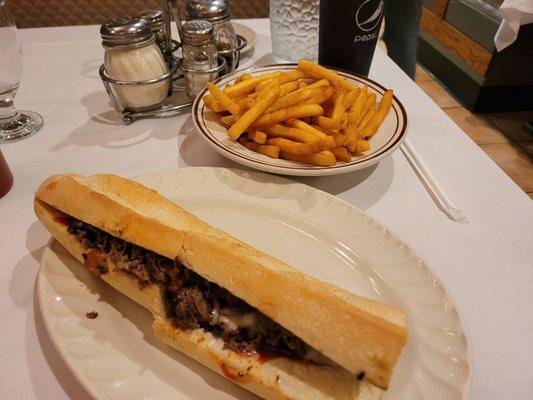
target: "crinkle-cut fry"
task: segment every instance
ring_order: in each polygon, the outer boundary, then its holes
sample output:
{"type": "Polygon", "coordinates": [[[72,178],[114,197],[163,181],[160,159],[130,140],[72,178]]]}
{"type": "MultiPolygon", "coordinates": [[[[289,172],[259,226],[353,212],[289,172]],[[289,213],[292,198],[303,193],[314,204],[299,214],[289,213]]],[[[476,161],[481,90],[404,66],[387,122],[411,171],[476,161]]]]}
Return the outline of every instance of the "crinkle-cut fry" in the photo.
{"type": "Polygon", "coordinates": [[[252,107],[256,100],[246,97],[247,98],[243,98],[238,104],[240,111],[240,113],[244,113],[249,109],[252,107]]]}
{"type": "MultiPolygon", "coordinates": [[[[265,91],[255,102],[252,107],[243,114],[228,130],[228,136],[233,140],[237,140],[240,135],[259,118],[260,115],[264,113],[266,109],[270,107],[270,105],[274,103],[279,96],[280,88],[276,81],[273,81],[265,91]]],[[[240,83],[245,83],[252,80],[247,80],[240,83]]]]}
{"type": "Polygon", "coordinates": [[[297,128],[289,127],[284,126],[279,124],[277,124],[270,127],[266,130],[268,137],[278,138],[282,138],[302,143],[312,143],[323,139],[316,136],[311,133],[297,128]]]}
{"type": "Polygon", "coordinates": [[[301,89],[307,86],[308,86],[308,84],[302,81],[298,81],[298,89],[301,89]]]}
{"type": "Polygon", "coordinates": [[[316,153],[321,151],[326,150],[327,145],[323,141],[319,140],[309,143],[302,143],[282,138],[268,138],[266,144],[273,145],[279,147],[281,151],[299,155],[316,153]]]}
{"type": "Polygon", "coordinates": [[[331,97],[334,93],[334,88],[332,87],[327,87],[320,93],[310,98],[303,103],[306,104],[321,104],[323,103],[331,97]]]}
{"type": "Polygon", "coordinates": [[[229,126],[233,125],[234,122],[235,124],[236,119],[235,115],[225,115],[227,116],[222,116],[220,119],[223,124],[227,126],[229,126]]]}
{"type": "Polygon", "coordinates": [[[257,130],[252,130],[248,132],[247,136],[248,138],[256,143],[261,144],[265,144],[267,139],[267,134],[261,131],[257,130]]]}
{"type": "MultiPolygon", "coordinates": [[[[307,77],[304,73],[298,70],[291,70],[293,71],[286,72],[282,72],[277,76],[273,79],[276,79],[279,85],[282,85],[289,82],[298,80],[299,79],[307,77]]],[[[255,90],[259,91],[263,90],[266,86],[267,82],[263,82],[257,86],[255,90]]]]}
{"type": "Polygon", "coordinates": [[[269,126],[287,120],[298,118],[313,116],[317,116],[322,115],[324,111],[320,105],[316,104],[297,104],[297,105],[283,109],[278,110],[271,113],[264,114],[255,121],[254,126],[260,127],[261,126],[269,126]]]}
{"type": "Polygon", "coordinates": [[[243,74],[239,76],[235,79],[235,83],[238,83],[242,81],[251,79],[253,77],[247,73],[243,73],[243,74]]]}
{"type": "Polygon", "coordinates": [[[240,143],[250,150],[254,151],[272,158],[279,158],[280,152],[280,151],[279,147],[268,145],[259,144],[251,141],[240,143]]]}
{"type": "Polygon", "coordinates": [[[330,150],[334,155],[337,161],[346,162],[350,162],[351,160],[351,155],[349,151],[344,147],[342,146],[338,146],[340,147],[335,147],[330,149],[330,150]]]}
{"type": "Polygon", "coordinates": [[[336,143],[335,138],[328,134],[329,133],[324,132],[317,128],[312,126],[301,120],[296,119],[287,122],[292,127],[309,133],[322,140],[326,143],[328,148],[335,147],[336,143]]]}
{"type": "Polygon", "coordinates": [[[232,114],[235,115],[239,113],[240,111],[239,105],[227,96],[218,86],[211,82],[207,82],[207,86],[213,98],[232,114]]]}
{"type": "Polygon", "coordinates": [[[226,110],[226,108],[221,104],[215,100],[212,96],[206,95],[203,99],[206,106],[208,108],[216,112],[222,112],[226,110]]]}
{"type": "Polygon", "coordinates": [[[327,79],[329,81],[336,84],[341,87],[347,90],[352,90],[356,88],[356,86],[348,81],[344,78],[338,75],[338,73],[332,70],[330,70],[315,63],[305,60],[301,60],[298,64],[298,69],[308,75],[314,77],[327,79]]]}
{"type": "Polygon", "coordinates": [[[345,135],[340,132],[335,130],[330,130],[313,124],[313,128],[320,131],[324,134],[328,135],[333,141],[333,147],[343,146],[345,143],[345,135]]]}
{"type": "Polygon", "coordinates": [[[308,85],[312,84],[318,81],[316,80],[318,79],[310,78],[302,78],[304,79],[299,79],[299,82],[302,82],[307,84],[308,85]]]}
{"type": "Polygon", "coordinates": [[[280,158],[318,166],[330,166],[335,165],[336,161],[334,154],[328,150],[312,154],[302,155],[294,154],[281,151],[280,158]]]}
{"type": "Polygon", "coordinates": [[[366,98],[361,112],[356,120],[353,125],[358,126],[361,122],[367,113],[372,107],[375,103],[376,97],[375,93],[369,93],[366,98]]]}
{"type": "Polygon", "coordinates": [[[365,136],[370,137],[374,135],[383,121],[386,117],[391,107],[393,98],[393,91],[389,89],[384,94],[379,104],[378,109],[369,122],[363,128],[365,136]]]}
{"type": "Polygon", "coordinates": [[[250,79],[244,80],[240,82],[233,85],[226,85],[223,91],[227,95],[231,98],[240,97],[252,92],[260,83],[266,80],[270,80],[276,75],[280,73],[278,72],[275,73],[267,74],[254,77],[250,79]]]}
{"type": "Polygon", "coordinates": [[[354,90],[348,91],[345,97],[344,102],[344,109],[345,111],[350,109],[354,104],[361,90],[360,88],[355,88],[354,90]]]}
{"type": "Polygon", "coordinates": [[[310,85],[302,89],[297,90],[277,99],[269,108],[266,112],[272,112],[281,109],[290,107],[298,103],[303,102],[308,99],[320,93],[323,89],[320,87],[312,87],[310,85]]]}

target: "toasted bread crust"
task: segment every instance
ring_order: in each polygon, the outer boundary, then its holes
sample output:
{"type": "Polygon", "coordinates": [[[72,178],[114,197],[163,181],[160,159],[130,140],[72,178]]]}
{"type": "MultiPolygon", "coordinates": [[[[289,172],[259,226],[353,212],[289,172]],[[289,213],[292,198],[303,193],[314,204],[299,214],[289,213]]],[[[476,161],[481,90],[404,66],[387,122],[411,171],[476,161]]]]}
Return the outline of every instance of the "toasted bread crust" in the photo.
{"type": "Polygon", "coordinates": [[[169,321],[158,317],[153,324],[154,334],[162,341],[206,366],[265,399],[274,400],[282,399],[303,400],[323,400],[327,399],[344,400],[364,400],[379,399],[381,390],[365,381],[361,381],[344,369],[297,361],[282,357],[264,361],[253,357],[240,355],[230,350],[224,348],[223,341],[200,329],[188,333],[175,328],[169,321]]]}
{"type": "MultiPolygon", "coordinates": [[[[219,374],[224,376],[250,391],[266,399],[276,400],[281,399],[304,400],[378,400],[382,391],[368,382],[358,380],[354,375],[339,367],[335,368],[316,364],[299,362],[285,358],[281,358],[262,361],[257,357],[242,355],[224,348],[224,342],[201,329],[183,331],[173,326],[169,320],[161,317],[164,312],[161,289],[153,284],[140,288],[137,281],[131,277],[116,271],[112,263],[108,262],[108,273],[99,276],[106,282],[120,292],[152,312],[154,316],[153,330],[157,338],[219,374]]],[[[74,236],[67,232],[67,225],[62,222],[64,214],[37,199],[34,204],[35,212],[39,219],[62,245],[79,261],[83,263],[82,254],[87,251],[74,236]]]]}
{"type": "MultiPolygon", "coordinates": [[[[216,228],[210,226],[150,189],[132,181],[111,175],[95,175],[86,178],[78,175],[58,175],[48,179],[37,189],[36,198],[65,213],[99,228],[115,236],[172,259],[177,258],[185,265],[207,279],[220,285],[259,310],[301,338],[310,345],[354,374],[364,371],[367,381],[386,389],[395,364],[406,341],[406,333],[403,314],[400,310],[358,296],[307,276],[276,259],[250,247],[216,228]]],[[[155,315],[164,316],[160,309],[155,315]]]]}

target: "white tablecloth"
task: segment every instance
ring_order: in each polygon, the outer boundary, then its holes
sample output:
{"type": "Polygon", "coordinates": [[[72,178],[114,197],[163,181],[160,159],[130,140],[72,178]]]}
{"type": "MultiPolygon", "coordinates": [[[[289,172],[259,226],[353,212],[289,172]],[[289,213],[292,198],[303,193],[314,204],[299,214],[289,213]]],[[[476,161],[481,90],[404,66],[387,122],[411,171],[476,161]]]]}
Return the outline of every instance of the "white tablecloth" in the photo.
{"type": "MultiPolygon", "coordinates": [[[[377,50],[370,76],[393,89],[406,107],[410,121],[409,136],[444,189],[457,205],[467,210],[468,222],[453,223],[437,208],[399,151],[376,167],[344,176],[298,179],[303,182],[327,191],[353,203],[393,230],[429,264],[454,296],[465,323],[472,357],[471,398],[481,400],[530,399],[533,391],[533,203],[385,54],[377,50]]],[[[17,97],[17,106],[38,111],[44,116],[45,126],[39,134],[26,140],[1,146],[14,174],[15,184],[10,193],[0,201],[0,253],[2,257],[0,272],[0,386],[2,399],[41,399],[86,398],[86,394],[61,361],[45,332],[35,299],[35,280],[40,256],[50,234],[37,222],[32,210],[33,193],[40,182],[51,174],[69,171],[85,174],[108,172],[131,176],[150,171],[181,166],[238,166],[215,153],[195,133],[191,118],[186,114],[176,118],[140,121],[125,127],[111,108],[97,73],[103,54],[96,26],[21,30],[24,62],[24,78],[17,97]]],[[[260,35],[252,57],[245,58],[243,65],[271,62],[268,20],[243,21],[260,35]]]]}

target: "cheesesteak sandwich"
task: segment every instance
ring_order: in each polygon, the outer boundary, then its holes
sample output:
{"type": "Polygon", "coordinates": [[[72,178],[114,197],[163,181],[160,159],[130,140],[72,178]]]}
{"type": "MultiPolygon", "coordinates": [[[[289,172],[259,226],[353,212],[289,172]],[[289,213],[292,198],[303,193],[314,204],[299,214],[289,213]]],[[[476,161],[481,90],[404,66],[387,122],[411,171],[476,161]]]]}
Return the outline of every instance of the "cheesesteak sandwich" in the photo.
{"type": "Polygon", "coordinates": [[[378,399],[382,389],[386,389],[407,337],[403,311],[356,295],[310,277],[251,247],[218,229],[210,226],[152,190],[132,181],[112,175],[95,175],[88,177],[72,174],[50,176],[37,190],[34,205],[36,215],[56,239],[75,257],[96,275],[120,292],[151,311],[154,317],[153,332],[162,341],[262,397],[269,399],[378,399]]]}

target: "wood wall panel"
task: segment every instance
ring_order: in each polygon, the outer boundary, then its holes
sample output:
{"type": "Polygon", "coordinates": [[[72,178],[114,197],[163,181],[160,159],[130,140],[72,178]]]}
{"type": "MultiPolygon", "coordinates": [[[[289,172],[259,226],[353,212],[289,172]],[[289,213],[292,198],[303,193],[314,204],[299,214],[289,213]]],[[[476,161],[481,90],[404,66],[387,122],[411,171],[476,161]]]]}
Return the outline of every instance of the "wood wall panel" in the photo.
{"type": "Polygon", "coordinates": [[[441,19],[436,15],[423,7],[421,22],[421,29],[432,37],[445,47],[454,53],[481,76],[485,76],[487,70],[492,56],[492,54],[468,37],[458,30],[441,19]]]}

